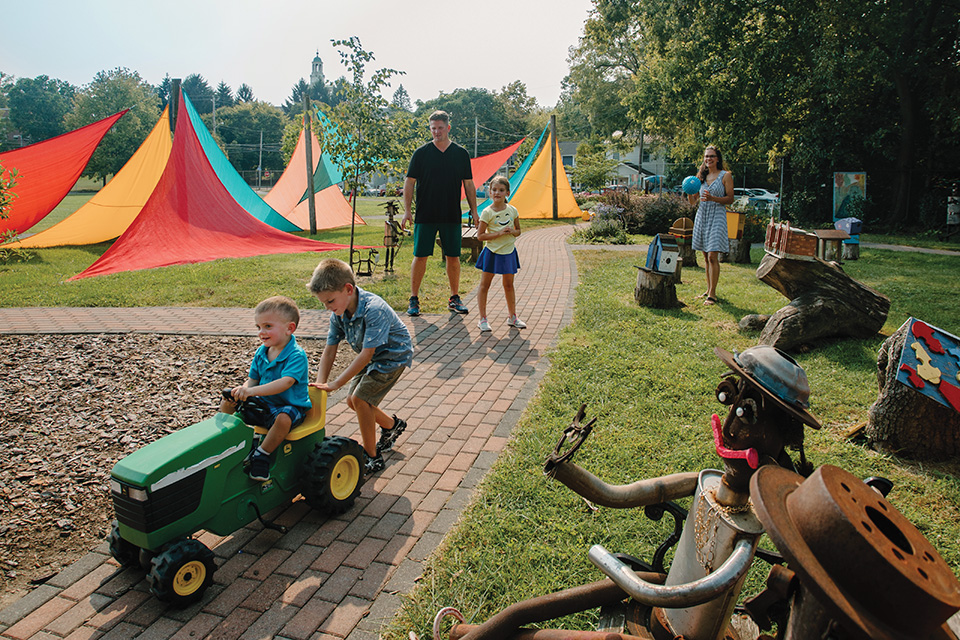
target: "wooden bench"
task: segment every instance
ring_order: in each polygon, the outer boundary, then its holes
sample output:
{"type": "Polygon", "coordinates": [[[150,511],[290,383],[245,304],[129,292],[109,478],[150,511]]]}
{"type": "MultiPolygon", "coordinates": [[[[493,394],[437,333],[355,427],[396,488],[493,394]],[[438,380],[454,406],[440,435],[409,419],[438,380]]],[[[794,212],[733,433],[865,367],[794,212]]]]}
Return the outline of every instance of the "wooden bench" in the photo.
{"type": "MultiPolygon", "coordinates": [[[[469,226],[463,226],[461,233],[462,239],[461,244],[462,248],[469,248],[471,253],[470,261],[474,263],[476,262],[483,247],[483,242],[477,238],[478,228],[471,225],[469,226]]],[[[436,243],[442,250],[442,242],[438,236],[436,243]]]]}

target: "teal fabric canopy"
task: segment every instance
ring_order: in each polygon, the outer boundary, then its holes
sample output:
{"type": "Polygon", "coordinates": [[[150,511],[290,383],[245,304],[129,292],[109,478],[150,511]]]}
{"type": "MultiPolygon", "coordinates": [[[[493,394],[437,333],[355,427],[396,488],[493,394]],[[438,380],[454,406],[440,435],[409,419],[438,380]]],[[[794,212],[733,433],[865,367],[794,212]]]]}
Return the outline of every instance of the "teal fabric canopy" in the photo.
{"type": "MultiPolygon", "coordinates": [[[[509,179],[510,187],[510,194],[508,197],[508,202],[516,191],[536,157],[544,138],[550,125],[546,125],[544,129],[530,153],[526,157],[520,166],[509,179]]],[[[488,198],[477,206],[478,213],[491,204],[492,200],[488,198]]],[[[469,216],[469,210],[464,216],[469,216]]]]}
{"type": "Polygon", "coordinates": [[[259,220],[279,230],[289,232],[301,231],[298,227],[278,213],[263,201],[261,197],[253,191],[232,165],[216,143],[188,98],[184,92],[182,100],[201,146],[215,173],[230,194],[242,208],[259,220]]]}

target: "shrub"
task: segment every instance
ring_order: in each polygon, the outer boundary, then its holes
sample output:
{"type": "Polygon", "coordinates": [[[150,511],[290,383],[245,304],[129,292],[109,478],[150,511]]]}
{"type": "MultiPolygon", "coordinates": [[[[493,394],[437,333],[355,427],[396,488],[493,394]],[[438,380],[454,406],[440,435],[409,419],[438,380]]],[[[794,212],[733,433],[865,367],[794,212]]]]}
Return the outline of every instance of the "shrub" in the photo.
{"type": "Polygon", "coordinates": [[[573,237],[580,242],[606,244],[629,244],[629,240],[624,229],[622,218],[623,209],[603,203],[599,203],[594,207],[590,227],[576,231],[573,237]]]}
{"type": "Polygon", "coordinates": [[[685,198],[672,194],[656,196],[637,196],[633,210],[624,214],[626,232],[633,234],[653,235],[659,233],[667,233],[675,220],[684,217],[693,218],[696,210],[685,198]]]}

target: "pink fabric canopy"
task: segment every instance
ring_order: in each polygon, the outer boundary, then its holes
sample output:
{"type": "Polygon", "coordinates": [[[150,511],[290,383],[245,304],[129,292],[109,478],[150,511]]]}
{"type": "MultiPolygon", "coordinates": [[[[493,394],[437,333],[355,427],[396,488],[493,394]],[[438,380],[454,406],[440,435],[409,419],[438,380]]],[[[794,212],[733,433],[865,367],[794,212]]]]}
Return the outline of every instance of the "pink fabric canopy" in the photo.
{"type": "Polygon", "coordinates": [[[24,147],[0,154],[0,165],[8,172],[15,169],[18,174],[15,179],[16,183],[12,191],[16,196],[13,200],[8,219],[0,220],[0,233],[11,229],[23,234],[54,209],[76,183],[102,138],[118,119],[129,110],[125,110],[107,118],[59,136],[24,147]]]}
{"type": "Polygon", "coordinates": [[[209,261],[224,258],[238,258],[281,253],[318,252],[348,248],[343,245],[315,241],[280,231],[254,218],[241,207],[221,183],[203,152],[189,118],[183,115],[177,121],[170,159],[156,187],[137,218],[107,251],[89,267],[71,280],[120,272],[209,261]]]}

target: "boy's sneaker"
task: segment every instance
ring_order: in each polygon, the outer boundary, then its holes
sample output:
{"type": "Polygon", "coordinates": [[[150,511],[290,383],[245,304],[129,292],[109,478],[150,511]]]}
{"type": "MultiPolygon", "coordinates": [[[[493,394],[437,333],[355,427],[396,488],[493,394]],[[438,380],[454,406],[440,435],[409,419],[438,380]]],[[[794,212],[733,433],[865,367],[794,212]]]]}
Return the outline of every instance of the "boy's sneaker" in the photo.
{"type": "Polygon", "coordinates": [[[383,457],[379,454],[375,457],[372,458],[364,452],[364,457],[365,461],[364,466],[364,475],[368,476],[383,470],[385,467],[385,463],[383,457]]]}
{"type": "Polygon", "coordinates": [[[248,458],[249,462],[247,469],[248,476],[253,480],[261,482],[267,482],[270,478],[269,472],[270,466],[270,456],[254,450],[254,453],[248,458]]]}
{"type": "Polygon", "coordinates": [[[456,294],[449,297],[448,308],[452,311],[459,314],[468,314],[468,309],[463,305],[459,295],[456,294]]]}
{"type": "Polygon", "coordinates": [[[491,331],[491,327],[486,317],[482,317],[477,325],[481,332],[487,332],[491,331]]]}
{"type": "Polygon", "coordinates": [[[407,313],[410,316],[420,316],[420,309],[419,300],[417,296],[411,296],[409,299],[409,303],[407,313]]]}
{"type": "Polygon", "coordinates": [[[405,421],[394,415],[394,426],[390,429],[385,429],[381,428],[381,436],[377,444],[377,449],[378,455],[383,452],[391,450],[395,442],[403,432],[407,425],[405,421]]]}
{"type": "Polygon", "coordinates": [[[508,318],[507,324],[518,329],[526,328],[527,325],[515,315],[513,315],[508,318]]]}

